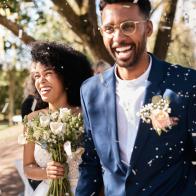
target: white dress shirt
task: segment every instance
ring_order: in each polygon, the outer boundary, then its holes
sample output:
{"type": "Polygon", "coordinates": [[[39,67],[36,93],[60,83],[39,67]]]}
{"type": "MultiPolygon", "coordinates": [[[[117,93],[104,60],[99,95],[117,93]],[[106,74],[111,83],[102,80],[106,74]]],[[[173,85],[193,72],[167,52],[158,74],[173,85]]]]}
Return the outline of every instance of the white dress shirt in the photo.
{"type": "Polygon", "coordinates": [[[116,99],[117,117],[118,139],[119,144],[121,161],[125,163],[128,167],[129,166],[132,153],[134,145],[138,130],[139,122],[140,118],[137,115],[137,111],[138,113],[140,109],[143,104],[146,90],[147,86],[147,78],[148,78],[151,67],[152,61],[150,56],[150,62],[148,67],[146,71],[140,76],[136,79],[130,80],[123,80],[118,77],[116,72],[116,68],[115,67],[116,85],[116,99]]]}

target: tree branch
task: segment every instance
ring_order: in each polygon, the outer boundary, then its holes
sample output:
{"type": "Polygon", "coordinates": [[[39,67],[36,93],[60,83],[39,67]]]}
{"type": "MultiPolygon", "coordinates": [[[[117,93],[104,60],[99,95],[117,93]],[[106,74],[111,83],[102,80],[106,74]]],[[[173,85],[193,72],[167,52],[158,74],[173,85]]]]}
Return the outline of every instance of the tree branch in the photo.
{"type": "Polygon", "coordinates": [[[77,15],[67,1],[63,0],[52,0],[57,10],[56,10],[61,16],[65,18],[67,22],[71,25],[71,28],[74,33],[79,36],[83,43],[85,45],[88,47],[88,51],[92,54],[96,61],[102,58],[109,62],[113,62],[112,58],[109,56],[103,44],[101,35],[100,34],[98,30],[97,22],[96,9],[95,1],[91,0],[88,6],[88,10],[85,14],[81,15],[77,15]]]}
{"type": "MultiPolygon", "coordinates": [[[[0,14],[0,24],[5,27],[11,31],[17,36],[19,35],[19,31],[22,30],[22,27],[21,27],[15,23],[0,14]]],[[[23,31],[22,36],[19,38],[26,44],[30,44],[28,43],[32,42],[36,40],[23,31]]]]}
{"type": "Polygon", "coordinates": [[[63,0],[52,0],[52,1],[54,4],[56,8],[56,10],[62,17],[66,18],[67,22],[71,25],[72,30],[77,34],[85,35],[86,34],[82,31],[82,27],[80,17],[74,12],[72,8],[67,1],[63,0]]]}

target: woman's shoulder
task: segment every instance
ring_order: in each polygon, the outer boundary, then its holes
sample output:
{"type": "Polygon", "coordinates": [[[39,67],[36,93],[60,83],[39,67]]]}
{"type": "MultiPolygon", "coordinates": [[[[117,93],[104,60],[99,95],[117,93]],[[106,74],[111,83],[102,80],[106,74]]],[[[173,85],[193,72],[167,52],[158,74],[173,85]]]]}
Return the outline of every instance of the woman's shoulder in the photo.
{"type": "Polygon", "coordinates": [[[39,113],[48,113],[48,109],[42,109],[34,111],[27,115],[27,119],[30,120],[31,120],[36,117],[39,113]]]}

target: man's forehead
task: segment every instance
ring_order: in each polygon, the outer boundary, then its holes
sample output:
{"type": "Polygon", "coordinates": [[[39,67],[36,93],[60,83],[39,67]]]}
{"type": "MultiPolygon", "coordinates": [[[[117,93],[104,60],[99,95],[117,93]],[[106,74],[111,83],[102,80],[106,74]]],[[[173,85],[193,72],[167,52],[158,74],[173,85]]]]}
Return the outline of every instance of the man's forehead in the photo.
{"type": "Polygon", "coordinates": [[[106,5],[107,9],[108,7],[112,8],[112,7],[117,5],[121,7],[126,8],[137,7],[137,4],[135,4],[131,2],[120,2],[118,3],[108,4],[106,5]]]}
{"type": "Polygon", "coordinates": [[[123,14],[119,12],[124,12],[125,15],[125,11],[126,13],[130,13],[130,10],[132,14],[134,12],[138,12],[138,6],[134,4],[129,2],[124,2],[126,3],[119,3],[111,4],[107,4],[106,6],[101,13],[102,17],[104,15],[113,15],[114,13],[121,14],[123,14]],[[128,12],[126,12],[127,10],[128,12]],[[136,11],[133,11],[134,10],[136,11]]]}

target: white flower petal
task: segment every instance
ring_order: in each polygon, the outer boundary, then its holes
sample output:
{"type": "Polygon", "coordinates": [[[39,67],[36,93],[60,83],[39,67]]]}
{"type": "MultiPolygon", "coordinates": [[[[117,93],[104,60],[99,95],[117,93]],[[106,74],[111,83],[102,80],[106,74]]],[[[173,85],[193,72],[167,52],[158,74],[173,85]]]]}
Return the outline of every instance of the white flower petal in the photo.
{"type": "Polygon", "coordinates": [[[64,124],[60,122],[50,122],[50,128],[52,132],[56,135],[62,134],[64,130],[64,124]]]}
{"type": "Polygon", "coordinates": [[[69,158],[73,157],[72,156],[71,146],[71,142],[70,141],[66,141],[68,142],[65,142],[63,148],[64,146],[64,150],[69,158]]]}
{"type": "Polygon", "coordinates": [[[41,117],[40,115],[40,125],[45,128],[46,127],[49,125],[50,121],[50,117],[46,115],[42,115],[41,117]]]}

